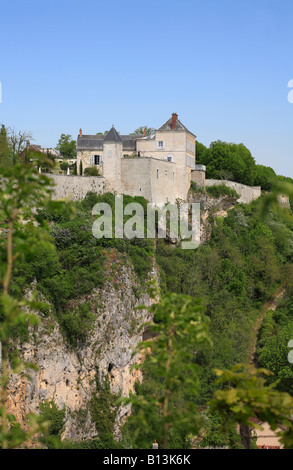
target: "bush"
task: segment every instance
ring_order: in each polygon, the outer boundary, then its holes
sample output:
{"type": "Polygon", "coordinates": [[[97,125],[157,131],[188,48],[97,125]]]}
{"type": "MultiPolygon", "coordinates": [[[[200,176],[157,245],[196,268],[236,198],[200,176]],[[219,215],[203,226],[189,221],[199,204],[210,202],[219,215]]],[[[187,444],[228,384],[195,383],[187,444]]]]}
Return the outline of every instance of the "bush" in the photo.
{"type": "Polygon", "coordinates": [[[84,169],[84,176],[102,176],[99,168],[94,166],[95,167],[88,167],[84,169]]]}
{"type": "Polygon", "coordinates": [[[234,197],[237,199],[239,198],[239,194],[233,189],[227,186],[223,183],[224,184],[215,185],[206,187],[206,190],[210,196],[217,198],[221,196],[225,196],[234,197]]]}
{"type": "Polygon", "coordinates": [[[50,401],[46,401],[40,404],[40,415],[43,419],[46,423],[46,421],[50,423],[48,428],[48,432],[50,436],[59,436],[65,423],[65,408],[59,410],[59,409],[53,399],[50,401]]]}
{"type": "Polygon", "coordinates": [[[68,310],[64,312],[61,316],[61,325],[64,332],[68,340],[71,345],[76,346],[80,342],[85,342],[95,319],[95,315],[90,311],[90,306],[86,303],[82,303],[77,309],[73,310],[68,310]]]}
{"type": "Polygon", "coordinates": [[[190,191],[192,192],[199,193],[204,193],[205,191],[203,187],[199,187],[194,181],[191,181],[190,187],[190,191]]]}

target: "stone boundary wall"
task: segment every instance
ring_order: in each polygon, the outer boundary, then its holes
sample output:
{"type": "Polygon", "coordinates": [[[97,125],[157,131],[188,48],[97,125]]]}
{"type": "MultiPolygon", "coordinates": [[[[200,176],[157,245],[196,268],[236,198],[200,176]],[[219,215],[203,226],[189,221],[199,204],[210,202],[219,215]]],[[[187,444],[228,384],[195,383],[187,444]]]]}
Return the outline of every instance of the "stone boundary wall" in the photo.
{"type": "Polygon", "coordinates": [[[224,184],[229,187],[233,189],[238,193],[240,197],[237,201],[239,203],[243,203],[248,204],[254,200],[259,198],[261,195],[261,187],[259,186],[249,186],[235,182],[227,180],[226,180],[205,179],[205,184],[206,186],[210,186],[224,184]]]}
{"type": "Polygon", "coordinates": [[[83,199],[86,196],[87,192],[91,191],[97,194],[103,194],[106,190],[106,181],[104,177],[88,176],[63,175],[45,174],[49,177],[54,181],[55,185],[55,189],[52,199],[61,199],[68,198],[74,201],[83,199]]]}

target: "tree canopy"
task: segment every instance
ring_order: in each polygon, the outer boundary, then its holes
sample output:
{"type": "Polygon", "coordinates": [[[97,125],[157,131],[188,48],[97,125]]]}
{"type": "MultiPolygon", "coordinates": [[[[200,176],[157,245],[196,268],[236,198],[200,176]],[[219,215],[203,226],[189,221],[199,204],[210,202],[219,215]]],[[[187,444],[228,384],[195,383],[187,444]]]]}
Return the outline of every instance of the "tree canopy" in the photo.
{"type": "Polygon", "coordinates": [[[68,134],[61,134],[61,135],[56,146],[56,150],[60,151],[61,156],[65,158],[70,158],[75,159],[76,157],[76,141],[72,139],[72,136],[68,134]]]}
{"type": "Polygon", "coordinates": [[[129,135],[152,135],[155,131],[155,129],[151,127],[146,126],[142,126],[140,127],[139,127],[132,133],[129,135]]]}

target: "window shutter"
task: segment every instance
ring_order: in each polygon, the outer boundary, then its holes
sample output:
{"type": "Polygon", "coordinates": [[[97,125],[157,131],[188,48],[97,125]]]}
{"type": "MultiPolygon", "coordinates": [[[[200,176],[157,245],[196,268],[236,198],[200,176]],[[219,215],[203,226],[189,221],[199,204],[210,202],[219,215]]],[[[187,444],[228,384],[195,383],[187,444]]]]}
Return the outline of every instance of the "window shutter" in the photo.
{"type": "Polygon", "coordinates": [[[94,157],[95,159],[94,155],[91,155],[91,166],[95,165],[94,164],[94,157]]]}

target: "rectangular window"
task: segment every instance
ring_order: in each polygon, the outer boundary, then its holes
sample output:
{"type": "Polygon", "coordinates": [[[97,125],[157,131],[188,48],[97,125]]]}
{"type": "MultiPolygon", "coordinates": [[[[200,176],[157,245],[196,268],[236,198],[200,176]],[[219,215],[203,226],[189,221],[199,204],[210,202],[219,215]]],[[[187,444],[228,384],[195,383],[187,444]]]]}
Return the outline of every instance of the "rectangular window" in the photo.
{"type": "Polygon", "coordinates": [[[94,164],[97,165],[101,165],[102,161],[102,156],[100,155],[94,155],[94,164]]]}
{"type": "Polygon", "coordinates": [[[165,148],[165,142],[163,141],[157,141],[156,144],[156,148],[160,150],[166,149],[165,148]]]}
{"type": "Polygon", "coordinates": [[[157,180],[159,177],[159,170],[157,168],[157,180]]]}
{"type": "Polygon", "coordinates": [[[112,157],[112,150],[108,150],[108,157],[112,157]]]}

